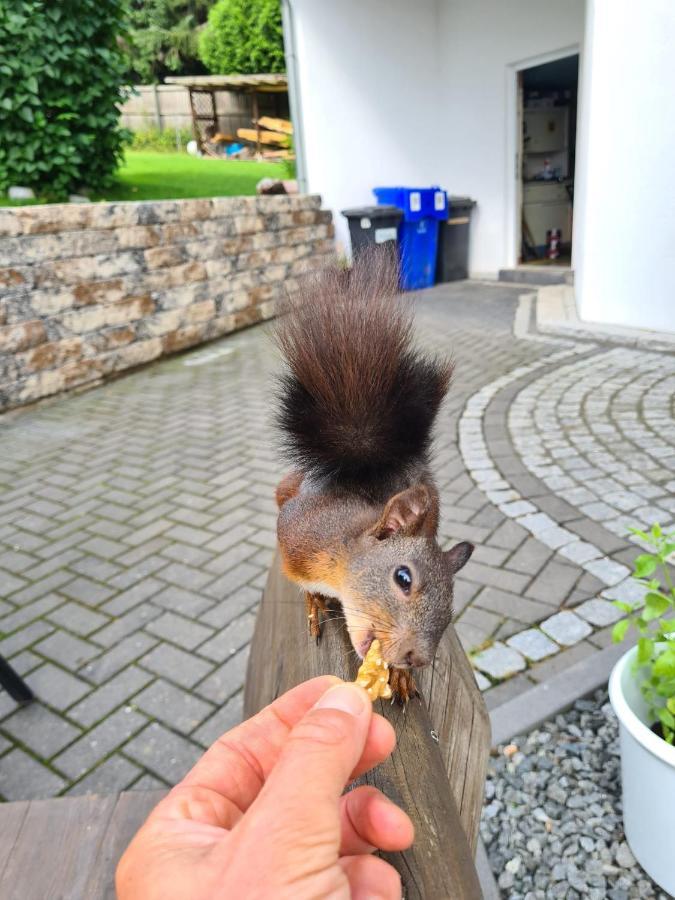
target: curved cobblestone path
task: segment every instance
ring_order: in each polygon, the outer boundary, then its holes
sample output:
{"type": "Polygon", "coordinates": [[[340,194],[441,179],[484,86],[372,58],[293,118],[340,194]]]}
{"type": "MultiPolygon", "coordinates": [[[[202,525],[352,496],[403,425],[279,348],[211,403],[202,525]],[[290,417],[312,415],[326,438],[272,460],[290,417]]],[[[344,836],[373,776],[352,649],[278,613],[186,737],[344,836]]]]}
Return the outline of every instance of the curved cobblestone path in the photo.
{"type": "MultiPolygon", "coordinates": [[[[83,393],[0,418],[0,650],[29,680],[41,702],[20,711],[0,692],[0,799],[160,786],[179,779],[210,741],[240,718],[242,689],[255,608],[275,541],[273,487],[283,468],[275,450],[270,416],[275,358],[261,326],[83,393]]],[[[499,663],[479,677],[490,706],[603,647],[609,641],[605,591],[631,592],[625,577],[638,548],[624,538],[624,520],[673,515],[673,356],[551,340],[517,340],[511,332],[520,288],[464,283],[435,288],[415,297],[422,340],[429,348],[454,354],[457,375],[439,422],[435,461],[442,498],[442,540],[473,540],[477,550],[456,584],[457,629],[468,651],[487,645],[512,652],[518,674],[500,683],[499,663]],[[562,612],[568,617],[548,635],[538,625],[562,612]]],[[[298,635],[298,653],[308,636],[298,635]]]]}

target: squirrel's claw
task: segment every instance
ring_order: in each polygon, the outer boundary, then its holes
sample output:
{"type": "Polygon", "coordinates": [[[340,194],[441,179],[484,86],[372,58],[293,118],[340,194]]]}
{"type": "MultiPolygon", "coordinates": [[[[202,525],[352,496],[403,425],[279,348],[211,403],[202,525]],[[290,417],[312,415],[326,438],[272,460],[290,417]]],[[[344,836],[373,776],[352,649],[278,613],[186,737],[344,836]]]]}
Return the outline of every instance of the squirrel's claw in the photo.
{"type": "Polygon", "coordinates": [[[408,669],[400,669],[392,667],[390,670],[389,684],[392,690],[393,699],[395,698],[399,704],[405,706],[410,699],[419,696],[412,672],[408,669]]]}
{"type": "Polygon", "coordinates": [[[319,595],[306,592],[305,597],[310,636],[315,638],[317,646],[320,644],[321,636],[321,623],[320,612],[326,613],[326,604],[323,598],[319,595]]]}

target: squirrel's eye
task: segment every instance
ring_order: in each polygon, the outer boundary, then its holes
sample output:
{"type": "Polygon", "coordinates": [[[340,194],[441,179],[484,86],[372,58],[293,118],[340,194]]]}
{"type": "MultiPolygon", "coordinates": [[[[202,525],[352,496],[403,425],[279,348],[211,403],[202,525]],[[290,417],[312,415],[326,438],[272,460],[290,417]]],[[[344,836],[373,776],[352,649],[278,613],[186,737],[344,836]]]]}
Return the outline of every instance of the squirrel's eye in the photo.
{"type": "Polygon", "coordinates": [[[412,585],[412,575],[410,569],[406,566],[399,566],[394,573],[394,579],[399,587],[406,593],[409,593],[412,585]]]}

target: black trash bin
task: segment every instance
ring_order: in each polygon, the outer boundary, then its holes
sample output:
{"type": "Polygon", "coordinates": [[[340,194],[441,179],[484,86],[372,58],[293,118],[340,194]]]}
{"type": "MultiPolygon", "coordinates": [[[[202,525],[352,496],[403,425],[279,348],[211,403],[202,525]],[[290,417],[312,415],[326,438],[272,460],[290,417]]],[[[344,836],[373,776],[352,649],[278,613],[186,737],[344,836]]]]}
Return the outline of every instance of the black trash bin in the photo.
{"type": "Polygon", "coordinates": [[[342,210],[342,214],[348,219],[353,256],[357,256],[362,249],[367,247],[382,246],[391,251],[396,251],[398,227],[403,214],[401,209],[392,205],[373,205],[342,210]]]}
{"type": "Polygon", "coordinates": [[[449,196],[449,218],[445,221],[441,221],[439,233],[436,278],[437,283],[466,279],[468,275],[469,241],[471,209],[476,205],[474,200],[464,197],[449,196]]]}

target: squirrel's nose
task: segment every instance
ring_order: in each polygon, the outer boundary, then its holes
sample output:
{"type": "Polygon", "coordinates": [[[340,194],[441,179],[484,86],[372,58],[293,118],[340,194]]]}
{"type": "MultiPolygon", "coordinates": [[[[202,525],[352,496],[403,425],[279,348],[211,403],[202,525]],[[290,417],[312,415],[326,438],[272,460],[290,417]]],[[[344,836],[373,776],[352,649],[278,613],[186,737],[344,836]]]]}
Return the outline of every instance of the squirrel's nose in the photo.
{"type": "Polygon", "coordinates": [[[404,661],[406,666],[415,667],[421,667],[427,664],[427,660],[422,657],[417,651],[411,649],[411,650],[404,654],[404,661]]]}

